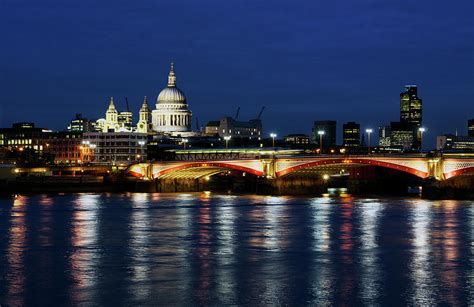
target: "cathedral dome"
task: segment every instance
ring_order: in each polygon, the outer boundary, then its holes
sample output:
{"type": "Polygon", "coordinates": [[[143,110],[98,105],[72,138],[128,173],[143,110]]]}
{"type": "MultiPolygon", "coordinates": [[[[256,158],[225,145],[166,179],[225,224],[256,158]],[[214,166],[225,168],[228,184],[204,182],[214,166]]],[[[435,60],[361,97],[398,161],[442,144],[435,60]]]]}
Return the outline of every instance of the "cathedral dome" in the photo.
{"type": "Polygon", "coordinates": [[[186,99],[184,94],[180,89],[176,87],[176,77],[174,71],[174,66],[172,62],[170,72],[168,78],[168,83],[167,87],[160,92],[157,99],[157,104],[164,103],[186,103],[186,99]]]}
{"type": "Polygon", "coordinates": [[[186,99],[184,93],[179,89],[175,86],[173,87],[168,87],[162,90],[159,94],[157,99],[157,103],[171,103],[175,102],[182,103],[186,103],[186,99]]]}
{"type": "Polygon", "coordinates": [[[192,112],[189,110],[185,95],[176,85],[176,79],[173,62],[171,64],[171,68],[169,74],[167,87],[160,92],[157,98],[156,109],[152,111],[152,125],[154,131],[166,133],[174,133],[187,132],[191,130],[192,112]]]}

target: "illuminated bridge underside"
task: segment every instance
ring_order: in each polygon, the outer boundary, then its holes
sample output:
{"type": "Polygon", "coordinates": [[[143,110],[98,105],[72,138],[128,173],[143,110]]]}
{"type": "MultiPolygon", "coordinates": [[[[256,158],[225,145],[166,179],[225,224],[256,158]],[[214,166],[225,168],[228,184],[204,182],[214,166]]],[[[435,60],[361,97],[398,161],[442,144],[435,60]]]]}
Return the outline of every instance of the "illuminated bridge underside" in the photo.
{"type": "Polygon", "coordinates": [[[251,159],[245,159],[181,161],[167,161],[152,163],[142,163],[131,165],[127,171],[129,175],[149,179],[165,179],[172,178],[195,179],[220,173],[224,171],[237,171],[269,178],[275,178],[289,176],[309,176],[316,173],[326,172],[334,174],[338,172],[345,174],[345,170],[353,167],[374,166],[392,169],[408,173],[421,178],[433,177],[439,180],[447,179],[461,175],[474,175],[474,157],[469,156],[453,157],[440,157],[432,158],[424,156],[374,156],[348,156],[344,157],[318,156],[288,156],[251,159]]]}
{"type": "Polygon", "coordinates": [[[375,166],[393,169],[408,173],[423,178],[429,177],[428,168],[425,162],[421,162],[417,160],[413,161],[406,160],[386,159],[354,158],[336,158],[334,159],[323,159],[312,161],[308,159],[299,161],[291,160],[282,161],[277,165],[276,176],[281,177],[303,169],[314,169],[320,167],[326,167],[334,165],[342,165],[343,167],[358,166],[375,166]]]}
{"type": "Polygon", "coordinates": [[[230,170],[226,168],[208,167],[192,167],[167,173],[159,176],[160,179],[197,179],[214,175],[230,170]]]}
{"type": "Polygon", "coordinates": [[[264,175],[262,163],[257,160],[243,160],[239,161],[223,161],[182,163],[170,164],[153,164],[152,177],[155,178],[200,178],[200,177],[213,175],[228,170],[235,170],[260,176],[264,175]]]}
{"type": "Polygon", "coordinates": [[[311,178],[316,176],[319,177],[325,174],[333,175],[338,174],[340,175],[345,174],[347,175],[349,170],[355,168],[368,167],[364,164],[333,164],[329,165],[323,165],[307,167],[295,170],[279,177],[286,178],[296,178],[307,177],[311,178]]]}
{"type": "Polygon", "coordinates": [[[474,161],[465,159],[445,159],[444,163],[443,164],[443,170],[445,179],[447,179],[458,176],[468,174],[474,174],[474,161]]]}

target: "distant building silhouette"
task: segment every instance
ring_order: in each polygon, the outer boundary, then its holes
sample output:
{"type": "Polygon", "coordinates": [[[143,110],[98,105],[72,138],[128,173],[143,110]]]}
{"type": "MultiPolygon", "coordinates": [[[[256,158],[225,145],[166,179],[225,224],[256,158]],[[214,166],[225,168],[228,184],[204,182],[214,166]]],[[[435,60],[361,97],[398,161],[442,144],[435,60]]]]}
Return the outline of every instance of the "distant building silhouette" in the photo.
{"type": "Polygon", "coordinates": [[[320,146],[320,137],[318,133],[318,131],[324,131],[324,134],[322,138],[323,147],[328,147],[337,145],[336,144],[336,121],[329,120],[326,120],[322,121],[315,121],[313,127],[312,132],[313,142],[320,146]]]}
{"type": "Polygon", "coordinates": [[[361,145],[361,141],[360,124],[353,122],[348,122],[344,124],[343,125],[343,146],[350,147],[357,147],[361,145]]]}
{"type": "Polygon", "coordinates": [[[473,137],[474,137],[474,119],[470,119],[469,121],[468,119],[468,136],[473,137]]]}
{"type": "Polygon", "coordinates": [[[379,129],[379,146],[384,147],[389,147],[391,144],[390,137],[391,139],[391,127],[390,125],[387,125],[383,126],[379,126],[378,131],[379,129]]]}

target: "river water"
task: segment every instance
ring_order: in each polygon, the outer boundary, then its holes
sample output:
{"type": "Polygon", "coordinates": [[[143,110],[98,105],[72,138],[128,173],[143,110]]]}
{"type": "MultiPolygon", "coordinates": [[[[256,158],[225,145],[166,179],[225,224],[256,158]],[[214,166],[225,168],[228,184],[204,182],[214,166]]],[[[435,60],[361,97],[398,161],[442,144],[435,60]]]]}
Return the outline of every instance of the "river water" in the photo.
{"type": "Polygon", "coordinates": [[[414,198],[355,198],[348,195],[311,198],[221,195],[206,193],[178,194],[134,194],[83,194],[20,196],[13,200],[0,199],[0,305],[166,305],[287,305],[291,306],[312,305],[474,305],[474,201],[431,201],[414,198]]]}

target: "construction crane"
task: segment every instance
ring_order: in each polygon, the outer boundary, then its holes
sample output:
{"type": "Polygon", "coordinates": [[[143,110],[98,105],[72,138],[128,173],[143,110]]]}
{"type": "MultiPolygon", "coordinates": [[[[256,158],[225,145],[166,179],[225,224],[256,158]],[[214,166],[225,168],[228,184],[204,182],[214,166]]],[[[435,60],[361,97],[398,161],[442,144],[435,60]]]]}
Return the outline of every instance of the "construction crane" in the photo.
{"type": "Polygon", "coordinates": [[[128,99],[128,97],[125,97],[126,104],[126,108],[127,112],[130,112],[129,104],[128,99]]]}
{"type": "Polygon", "coordinates": [[[260,119],[263,112],[265,108],[265,106],[263,106],[259,114],[258,115],[257,119],[260,119]]]}
{"type": "Polygon", "coordinates": [[[240,109],[240,107],[238,107],[236,113],[236,114],[234,118],[234,120],[237,120],[239,115],[240,109]]]}
{"type": "Polygon", "coordinates": [[[197,118],[196,116],[196,130],[199,131],[200,131],[199,120],[198,116],[197,118]]]}

